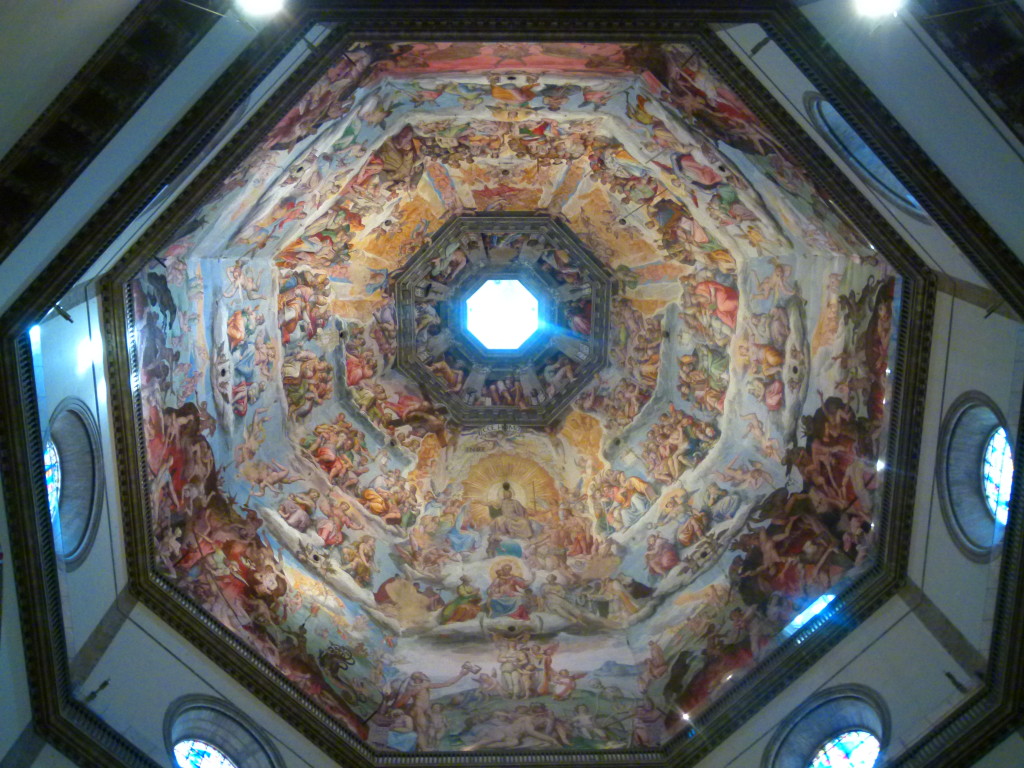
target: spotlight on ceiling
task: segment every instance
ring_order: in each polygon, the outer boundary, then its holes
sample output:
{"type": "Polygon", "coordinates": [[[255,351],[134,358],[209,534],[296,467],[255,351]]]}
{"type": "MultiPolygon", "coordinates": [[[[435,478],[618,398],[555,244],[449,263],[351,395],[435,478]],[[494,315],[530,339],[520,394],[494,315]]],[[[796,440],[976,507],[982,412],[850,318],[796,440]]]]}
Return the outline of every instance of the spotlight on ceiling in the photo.
{"type": "Polygon", "coordinates": [[[903,5],[903,0],[854,0],[854,6],[857,13],[862,16],[869,17],[880,17],[886,15],[896,15],[903,5]]]}
{"type": "Polygon", "coordinates": [[[246,15],[251,16],[268,16],[276,14],[284,8],[284,0],[238,0],[237,5],[240,11],[246,15]]]}

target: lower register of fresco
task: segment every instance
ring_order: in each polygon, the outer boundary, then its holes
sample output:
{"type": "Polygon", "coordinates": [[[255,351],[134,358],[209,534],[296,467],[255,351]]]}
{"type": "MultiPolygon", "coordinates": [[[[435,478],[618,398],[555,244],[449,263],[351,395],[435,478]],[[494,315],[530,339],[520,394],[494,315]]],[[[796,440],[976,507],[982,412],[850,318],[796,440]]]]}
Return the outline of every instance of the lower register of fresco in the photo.
{"type": "MultiPolygon", "coordinates": [[[[826,202],[781,146],[696,53],[683,45],[412,43],[356,46],[328,72],[127,288],[157,572],[280,671],[322,709],[380,750],[415,751],[514,748],[598,750],[660,746],[782,641],[793,618],[824,594],[836,594],[870,563],[874,549],[901,279],[826,202]],[[461,427],[397,369],[396,274],[449,217],[474,210],[543,211],[564,220],[615,279],[606,363],[553,427],[532,430],[514,422],[461,427]]],[[[538,385],[551,392],[574,372],[565,364],[535,371],[538,385]]],[[[437,274],[451,273],[466,256],[457,250],[444,253],[437,274]]],[[[555,273],[567,263],[554,248],[540,258],[555,273]]],[[[488,396],[502,403],[502,382],[488,396]]],[[[435,322],[425,310],[419,332],[435,322]]]]}

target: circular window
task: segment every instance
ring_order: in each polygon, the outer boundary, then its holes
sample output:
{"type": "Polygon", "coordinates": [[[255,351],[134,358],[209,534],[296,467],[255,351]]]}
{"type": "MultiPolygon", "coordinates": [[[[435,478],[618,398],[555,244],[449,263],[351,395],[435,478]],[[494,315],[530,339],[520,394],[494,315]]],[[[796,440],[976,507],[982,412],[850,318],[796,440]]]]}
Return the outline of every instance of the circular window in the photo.
{"type": "Polygon", "coordinates": [[[75,567],[85,559],[95,538],[102,507],[104,485],[98,426],[88,406],[78,398],[65,398],[54,410],[49,423],[50,438],[44,446],[44,468],[50,515],[52,519],[56,554],[69,569],[75,567]]]}
{"type": "Polygon", "coordinates": [[[842,156],[862,179],[887,199],[905,211],[920,217],[924,212],[917,200],[896,177],[879,157],[832,105],[819,94],[811,92],[804,97],[805,109],[814,126],[836,152],[842,156]]]}
{"type": "Polygon", "coordinates": [[[956,399],[948,410],[941,429],[936,473],[941,509],[953,540],[965,555],[974,560],[984,562],[990,559],[1000,543],[1009,513],[1009,504],[1013,475],[1013,462],[1009,433],[998,407],[990,398],[979,392],[968,392],[956,399]]]}
{"type": "Polygon", "coordinates": [[[172,703],[165,716],[164,725],[165,745],[171,755],[175,768],[278,768],[283,764],[269,736],[244,713],[226,701],[208,696],[195,695],[183,697],[172,703]]]}
{"type": "Polygon", "coordinates": [[[810,768],[871,768],[876,764],[881,748],[879,740],[870,732],[863,730],[850,730],[832,738],[818,749],[810,764],[810,768]]]}
{"type": "Polygon", "coordinates": [[[993,431],[986,444],[983,457],[982,474],[983,491],[989,510],[1000,525],[1005,525],[1008,519],[1009,503],[1013,477],[1013,463],[1007,431],[1000,425],[993,431]]]}
{"type": "Polygon", "coordinates": [[[49,510],[51,519],[58,513],[61,489],[61,476],[59,455],[56,447],[52,440],[48,439],[44,447],[44,468],[49,510]]]}
{"type": "Polygon", "coordinates": [[[196,739],[182,740],[174,746],[173,753],[177,768],[237,768],[233,762],[216,747],[196,739]]]}
{"type": "Polygon", "coordinates": [[[879,695],[867,687],[859,685],[847,685],[824,690],[812,696],[783,720],[770,741],[762,759],[762,768],[870,768],[880,762],[880,757],[887,743],[890,721],[887,707],[879,695]]]}

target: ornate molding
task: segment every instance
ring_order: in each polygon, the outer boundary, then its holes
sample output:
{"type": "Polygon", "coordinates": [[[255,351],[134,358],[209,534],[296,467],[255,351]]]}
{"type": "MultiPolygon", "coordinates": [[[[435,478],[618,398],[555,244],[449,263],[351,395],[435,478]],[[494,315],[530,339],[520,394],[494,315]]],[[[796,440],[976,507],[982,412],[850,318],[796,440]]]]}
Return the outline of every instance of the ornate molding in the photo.
{"type": "MultiPolygon", "coordinates": [[[[149,0],[138,5],[0,161],[0,203],[6,213],[0,223],[0,264],[42,216],[113,137],[219,19],[217,15],[174,0],[149,0]]],[[[215,8],[228,7],[222,0],[211,0],[215,8]]]]}
{"type": "MultiPolygon", "coordinates": [[[[46,505],[36,404],[24,333],[77,279],[166,179],[190,159],[197,141],[214,129],[314,19],[339,23],[332,44],[344,45],[346,40],[394,37],[474,37],[668,40],[681,38],[694,45],[696,33],[705,33],[702,52],[737,84],[741,95],[781,138],[796,130],[792,121],[717,40],[709,23],[759,21],[894,168],[897,174],[1019,314],[1024,313],[1024,268],[796,10],[766,2],[753,5],[737,1],[670,9],[641,7],[624,12],[602,2],[585,13],[530,9],[482,13],[448,9],[426,17],[379,9],[309,7],[297,12],[291,25],[264,34],[197,104],[64,251],[0,320],[0,456],[36,722],[41,732],[57,746],[81,762],[138,767],[154,763],[70,697],[51,542],[38,517],[46,505]]],[[[824,630],[771,659],[765,672],[753,675],[701,718],[699,733],[675,741],[664,754],[517,755],[517,762],[571,765],[589,763],[666,765],[694,763],[893,593],[905,574],[918,448],[908,438],[890,446],[886,461],[912,470],[887,481],[884,504],[889,511],[881,539],[887,565],[872,568],[841,607],[851,623],[835,632],[824,630]]],[[[897,760],[900,765],[968,764],[1012,728],[1024,702],[1024,646],[1011,640],[1024,619],[1024,585],[1020,576],[1024,535],[1020,497],[1016,493],[1006,541],[988,680],[985,687],[897,760]]],[[[218,628],[212,626],[181,600],[167,600],[167,588],[149,575],[148,536],[141,504],[125,504],[132,588],[138,597],[327,753],[346,765],[499,765],[508,759],[499,754],[399,756],[372,756],[344,740],[325,718],[282,689],[218,628]]],[[[892,416],[895,432],[912,436],[922,419],[925,370],[930,343],[934,279],[902,241],[809,140],[797,131],[786,148],[800,158],[849,217],[904,274],[901,326],[906,350],[894,369],[897,407],[892,416]]],[[[124,375],[129,366],[123,297],[117,286],[187,218],[194,205],[213,190],[221,173],[245,155],[253,140],[240,137],[233,140],[108,276],[102,305],[111,380],[124,375]]],[[[317,77],[315,65],[303,66],[254,117],[246,131],[255,136],[271,125],[289,98],[317,77]]],[[[135,443],[131,398],[112,392],[111,409],[116,439],[135,443]]],[[[116,467],[124,498],[143,498],[139,467],[123,460],[116,467]]],[[[469,11],[485,11],[483,3],[468,3],[469,11]]]]}

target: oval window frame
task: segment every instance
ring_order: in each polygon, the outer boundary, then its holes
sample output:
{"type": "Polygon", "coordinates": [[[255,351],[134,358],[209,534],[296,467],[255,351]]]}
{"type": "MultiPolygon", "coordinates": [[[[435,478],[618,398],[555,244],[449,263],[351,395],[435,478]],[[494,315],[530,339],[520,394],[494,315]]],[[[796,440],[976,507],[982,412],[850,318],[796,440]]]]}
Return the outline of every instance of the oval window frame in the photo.
{"type": "Polygon", "coordinates": [[[843,733],[856,730],[868,731],[878,740],[880,748],[875,766],[883,765],[891,731],[891,716],[883,698],[871,688],[856,683],[826,689],[813,694],[783,719],[773,734],[763,754],[761,768],[808,768],[821,747],[843,733]]]}
{"type": "Polygon", "coordinates": [[[185,695],[172,702],[164,717],[164,744],[172,766],[177,767],[177,760],[174,754],[174,747],[180,742],[192,739],[203,742],[215,748],[239,768],[282,768],[284,763],[269,734],[240,709],[224,699],[203,695],[185,695]]]}
{"type": "Polygon", "coordinates": [[[980,563],[990,562],[1001,550],[1005,526],[999,523],[991,511],[984,493],[983,471],[984,453],[991,435],[1000,426],[1006,429],[1012,452],[1014,444],[1014,436],[999,406],[981,391],[971,390],[961,394],[948,407],[940,428],[935,473],[940,508],[948,531],[955,545],[969,560],[980,563]]]}
{"type": "Polygon", "coordinates": [[[917,198],[913,194],[871,147],[830,101],[818,92],[809,91],[804,94],[803,102],[805,115],[815,130],[863,182],[901,212],[911,216],[921,222],[930,224],[931,220],[917,198]],[[858,158],[855,152],[844,144],[821,111],[820,104],[828,104],[851,129],[903,189],[913,202],[902,195],[899,190],[892,189],[858,158]]]}
{"type": "Polygon", "coordinates": [[[85,401],[73,396],[61,400],[51,413],[44,442],[51,439],[56,447],[61,478],[61,488],[57,513],[53,518],[51,526],[54,530],[54,550],[58,561],[68,571],[73,571],[86,560],[95,541],[101,519],[105,492],[105,476],[99,428],[95,415],[85,401]],[[69,547],[64,545],[65,518],[81,522],[76,539],[69,547]],[[61,539],[57,539],[58,523],[60,527],[61,539]]]}

